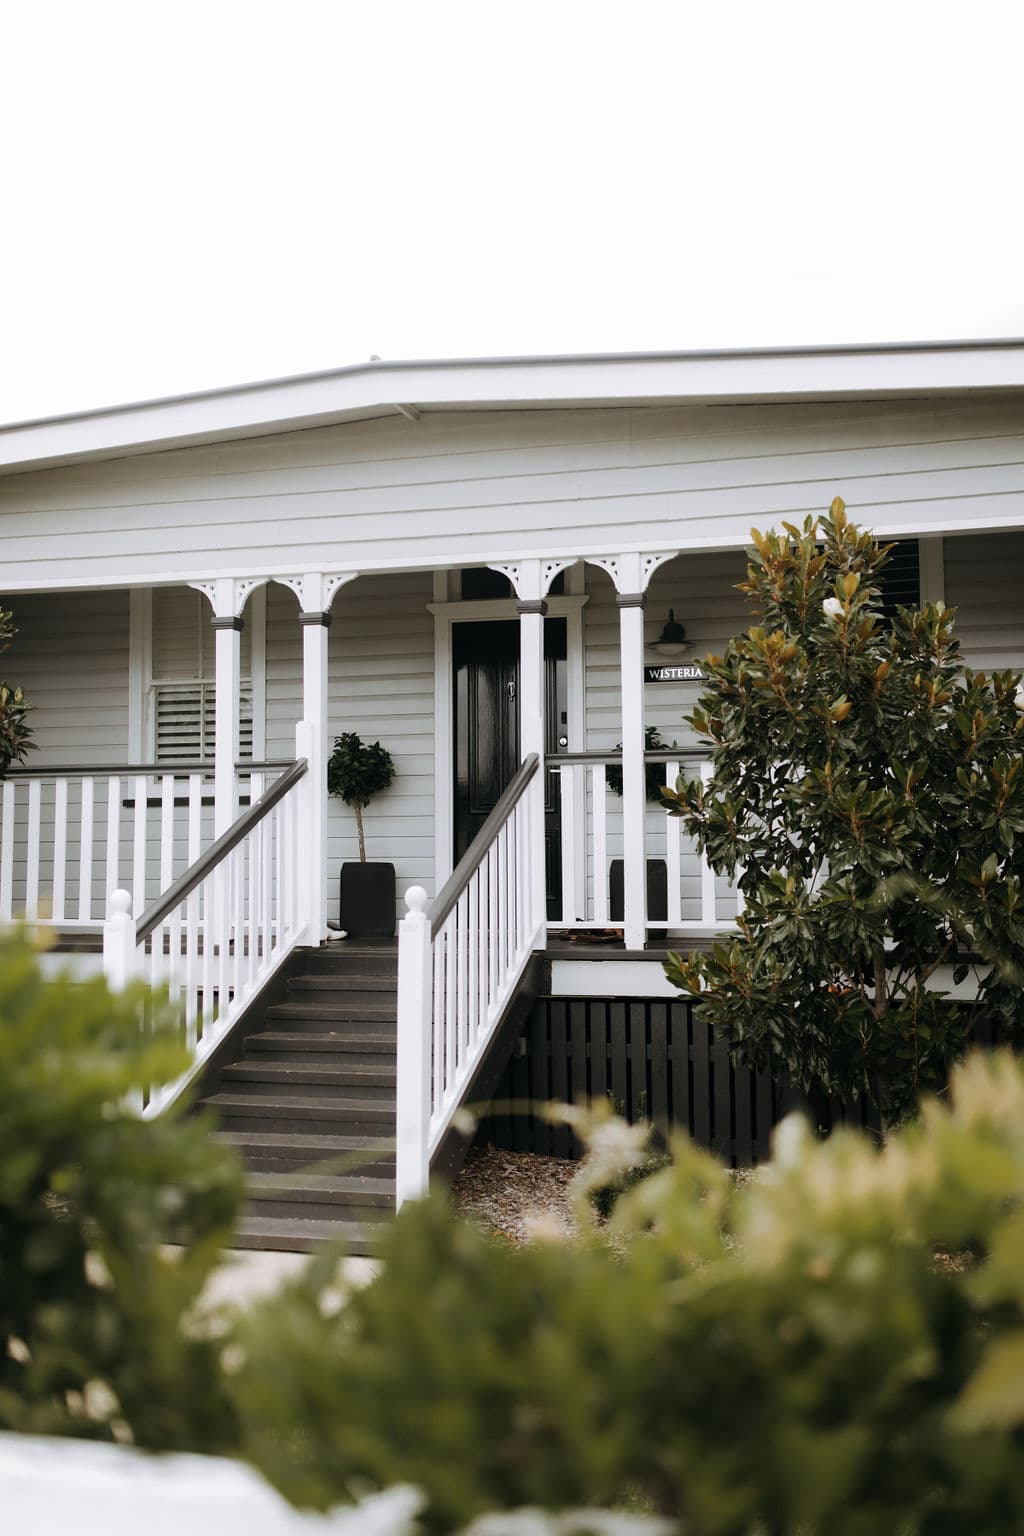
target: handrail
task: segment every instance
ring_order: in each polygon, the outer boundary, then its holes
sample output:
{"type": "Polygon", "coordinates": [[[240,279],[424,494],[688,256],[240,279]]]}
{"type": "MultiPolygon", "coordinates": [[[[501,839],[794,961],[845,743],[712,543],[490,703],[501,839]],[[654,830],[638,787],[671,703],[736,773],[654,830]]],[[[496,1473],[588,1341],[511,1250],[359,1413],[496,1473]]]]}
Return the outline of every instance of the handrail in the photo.
{"type": "MultiPolygon", "coordinates": [[[[585,765],[590,764],[621,765],[624,756],[620,750],[605,752],[599,751],[547,754],[545,758],[545,767],[552,768],[562,765],[585,765]]],[[[660,751],[644,751],[644,763],[674,762],[687,758],[706,760],[710,755],[710,748],[699,746],[692,746],[660,751]]]]}
{"type": "MultiPolygon", "coordinates": [[[[112,763],[91,763],[49,764],[8,768],[4,777],[14,778],[82,776],[101,777],[105,775],[162,777],[168,774],[175,777],[196,773],[214,774],[215,766],[213,760],[201,761],[197,760],[135,764],[112,763]]],[[[243,773],[290,769],[294,759],[256,761],[245,759],[235,762],[235,770],[243,773]]]]}
{"type": "Polygon", "coordinates": [[[292,763],[291,767],[210,846],[160,897],[149,910],[141,915],[136,925],[136,944],[141,945],[157,927],[254,828],[308,771],[308,760],[303,758],[292,763]]]}
{"type": "Polygon", "coordinates": [[[508,784],[430,909],[431,937],[435,937],[458,901],[469,881],[483,861],[496,833],[519,801],[540,766],[539,754],[533,753],[525,759],[508,784]]]}

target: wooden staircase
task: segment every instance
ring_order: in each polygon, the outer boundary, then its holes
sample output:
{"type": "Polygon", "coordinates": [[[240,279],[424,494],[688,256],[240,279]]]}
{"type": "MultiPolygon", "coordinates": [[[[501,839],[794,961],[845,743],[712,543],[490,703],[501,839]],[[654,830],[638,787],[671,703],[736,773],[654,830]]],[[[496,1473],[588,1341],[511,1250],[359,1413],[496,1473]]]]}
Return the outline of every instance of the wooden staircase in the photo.
{"type": "Polygon", "coordinates": [[[249,1171],[249,1198],[233,1246],[307,1252],[323,1241],[343,1240],[352,1254],[373,1254],[383,1224],[395,1212],[394,1141],[395,1136],[397,947],[393,941],[336,943],[320,949],[298,951],[283,1000],[267,1002],[230,1059],[219,1063],[217,1089],[200,1102],[217,1112],[220,1128],[217,1137],[236,1146],[249,1171]]]}

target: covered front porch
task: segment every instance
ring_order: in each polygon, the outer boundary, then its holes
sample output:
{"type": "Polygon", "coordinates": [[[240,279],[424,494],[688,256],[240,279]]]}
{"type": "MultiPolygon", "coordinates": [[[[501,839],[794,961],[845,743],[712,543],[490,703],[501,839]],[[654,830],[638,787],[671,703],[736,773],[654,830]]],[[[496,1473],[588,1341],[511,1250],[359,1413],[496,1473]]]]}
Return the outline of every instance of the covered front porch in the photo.
{"type": "Polygon", "coordinates": [[[721,645],[745,617],[733,584],[743,576],[742,555],[665,553],[658,557],[616,554],[582,563],[526,561],[503,567],[221,579],[198,585],[19,593],[9,600],[18,629],[8,668],[32,701],[35,748],[25,766],[12,769],[0,798],[0,916],[29,918],[84,946],[101,932],[111,892],[126,889],[139,919],[296,760],[296,730],[309,742],[309,826],[302,879],[311,943],[324,939],[338,915],[338,872],[356,853],[353,813],[326,793],[324,765],[335,734],[351,730],[387,746],[397,765],[396,782],[366,812],[368,856],[395,864],[399,900],[411,884],[437,894],[523,760],[535,752],[543,761],[543,805],[530,874],[543,883],[547,927],[553,935],[620,929],[626,948],[640,949],[648,937],[727,925],[736,907],[716,889],[668,819],[646,799],[649,778],[699,770],[700,750],[681,721],[700,689],[692,657],[721,645]],[[667,657],[656,648],[671,608],[687,625],[693,649],[667,657]],[[645,725],[679,750],[644,753],[645,725]],[[658,861],[647,900],[644,858],[658,861]]]}
{"type": "MultiPolygon", "coordinates": [[[[390,749],[397,780],[367,811],[368,855],[395,864],[402,940],[397,1007],[405,1052],[398,1090],[399,1196],[418,1188],[533,957],[549,954],[563,991],[655,995],[657,950],[704,942],[736,921],[738,894],[714,875],[652,797],[658,782],[709,773],[706,755],[682,722],[700,690],[699,658],[750,622],[736,584],[745,574],[741,551],[666,551],[435,569],[222,578],[197,584],[19,594],[10,602],[19,630],[9,670],[36,705],[34,760],[9,775],[0,797],[0,913],[53,928],[62,944],[106,945],[106,972],[119,986],[136,974],[171,990],[200,1065],[297,948],[322,945],[337,918],[339,866],[356,853],[352,813],[327,795],[325,765],[334,735],[350,729],[390,749]],[[623,968],[581,966],[595,939],[619,951],[623,968]],[[670,610],[687,627],[686,649],[667,626],[670,610]],[[652,729],[668,747],[650,747],[652,729]]],[[[978,664],[1012,666],[1024,659],[1024,629],[1013,598],[1024,563],[1022,533],[906,540],[892,601],[943,600],[958,605],[966,654],[978,664]]]]}

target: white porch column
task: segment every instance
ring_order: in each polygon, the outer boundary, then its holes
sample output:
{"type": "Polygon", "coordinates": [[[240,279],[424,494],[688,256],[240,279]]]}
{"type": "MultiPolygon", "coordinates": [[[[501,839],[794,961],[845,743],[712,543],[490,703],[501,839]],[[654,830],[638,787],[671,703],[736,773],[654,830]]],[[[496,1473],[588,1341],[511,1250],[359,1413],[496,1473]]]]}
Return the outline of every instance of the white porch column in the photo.
{"type": "Polygon", "coordinates": [[[328,633],[331,620],[330,604],[341,585],[355,578],[356,573],[328,575],[316,572],[279,579],[295,592],[299,600],[303,643],[302,721],[309,762],[307,781],[309,856],[303,863],[306,879],[304,909],[308,922],[309,942],[316,946],[327,936],[326,867],[328,720],[328,633]]]}
{"type": "Polygon", "coordinates": [[[653,572],[676,552],[645,554],[631,553],[601,558],[587,557],[607,571],[615,584],[620,620],[620,663],[623,802],[624,908],[624,941],[627,949],[642,949],[646,939],[646,785],[644,760],[645,740],[643,659],[644,649],[644,614],[646,588],[653,572]]]}
{"type": "MultiPolygon", "coordinates": [[[[546,901],[544,804],[545,800],[544,622],[547,606],[540,594],[538,583],[536,596],[520,597],[517,605],[520,621],[520,760],[535,752],[540,757],[540,767],[528,791],[530,799],[531,863],[530,878],[532,921],[535,926],[546,923],[546,901]]],[[[527,582],[523,585],[528,589],[533,583],[527,582]]]]}
{"type": "Polygon", "coordinates": [[[531,558],[517,563],[492,567],[509,577],[516,592],[520,626],[519,716],[521,761],[534,752],[540,757],[540,768],[528,790],[530,841],[530,867],[531,917],[534,927],[543,929],[547,919],[545,832],[545,762],[546,740],[545,698],[544,621],[547,610],[546,593],[556,574],[572,561],[549,562],[531,558]]]}
{"type": "Polygon", "coordinates": [[[215,632],[215,732],[214,755],[214,833],[219,836],[228,829],[236,818],[238,809],[237,767],[239,744],[241,634],[243,623],[241,613],[248,595],[260,582],[256,580],[221,576],[212,581],[191,584],[208,598],[213,609],[212,625],[215,632]]]}

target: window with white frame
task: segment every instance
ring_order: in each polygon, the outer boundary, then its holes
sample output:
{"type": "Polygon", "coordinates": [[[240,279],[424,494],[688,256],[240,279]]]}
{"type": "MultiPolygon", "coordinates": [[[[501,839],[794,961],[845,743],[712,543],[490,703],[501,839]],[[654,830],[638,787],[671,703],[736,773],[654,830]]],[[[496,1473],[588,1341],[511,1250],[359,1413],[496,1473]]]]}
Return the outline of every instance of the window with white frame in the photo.
{"type": "MultiPolygon", "coordinates": [[[[203,595],[189,587],[156,588],[153,595],[153,643],[151,697],[151,718],[156,762],[169,764],[213,760],[215,728],[215,636],[210,620],[210,607],[203,595]]],[[[248,624],[241,634],[240,758],[253,757],[254,723],[251,633],[248,624]]]]}

